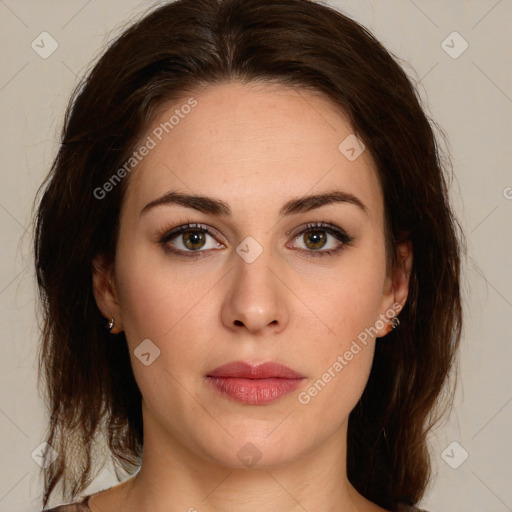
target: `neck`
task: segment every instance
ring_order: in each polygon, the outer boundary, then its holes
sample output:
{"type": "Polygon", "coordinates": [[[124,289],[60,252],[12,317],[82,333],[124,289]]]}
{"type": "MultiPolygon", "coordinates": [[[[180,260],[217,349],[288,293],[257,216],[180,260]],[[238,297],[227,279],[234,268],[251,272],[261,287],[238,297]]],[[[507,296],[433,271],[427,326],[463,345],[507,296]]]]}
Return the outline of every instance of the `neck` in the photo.
{"type": "Polygon", "coordinates": [[[258,510],[269,512],[322,510],[328,512],[355,512],[381,510],[356,492],[346,477],[346,425],[333,436],[312,451],[284,464],[269,466],[263,464],[264,460],[250,468],[227,467],[194,453],[158,428],[157,423],[149,422],[144,427],[145,439],[142,465],[138,473],[120,486],[115,501],[116,505],[110,508],[100,507],[105,510],[168,512],[222,512],[226,511],[251,512],[258,510]]]}

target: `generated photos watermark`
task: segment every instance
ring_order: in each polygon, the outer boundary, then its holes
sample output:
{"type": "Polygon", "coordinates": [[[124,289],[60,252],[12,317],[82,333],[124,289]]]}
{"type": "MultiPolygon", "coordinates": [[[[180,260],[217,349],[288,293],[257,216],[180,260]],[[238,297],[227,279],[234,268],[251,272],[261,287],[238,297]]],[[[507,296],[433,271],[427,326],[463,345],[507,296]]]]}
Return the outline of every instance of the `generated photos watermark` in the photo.
{"type": "Polygon", "coordinates": [[[303,405],[310,403],[311,399],[319,394],[349,363],[368,343],[368,340],[377,335],[380,330],[382,330],[389,321],[398,314],[402,307],[399,303],[394,303],[392,307],[383,314],[381,314],[373,326],[364,329],[352,343],[348,350],[345,351],[343,355],[338,355],[336,359],[315,383],[306,390],[299,393],[298,398],[299,403],[303,405]]]}

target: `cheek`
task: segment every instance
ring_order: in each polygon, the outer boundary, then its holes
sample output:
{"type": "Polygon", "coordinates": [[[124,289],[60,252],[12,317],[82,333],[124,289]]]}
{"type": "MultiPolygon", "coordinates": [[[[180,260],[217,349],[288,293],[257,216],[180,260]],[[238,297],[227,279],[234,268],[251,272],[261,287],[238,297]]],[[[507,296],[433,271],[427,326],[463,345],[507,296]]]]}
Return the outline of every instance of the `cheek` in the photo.
{"type": "MultiPolygon", "coordinates": [[[[187,369],[197,367],[199,355],[205,352],[203,337],[196,334],[209,332],[204,323],[211,322],[211,316],[208,310],[209,304],[208,300],[200,300],[218,279],[206,282],[196,278],[192,272],[176,271],[172,264],[151,256],[139,257],[136,253],[119,263],[116,276],[119,280],[119,301],[122,313],[122,320],[136,381],[147,404],[155,412],[162,404],[163,397],[168,408],[179,410],[190,408],[190,396],[180,387],[190,380],[187,369]],[[151,363],[147,365],[138,357],[143,351],[138,347],[145,347],[144,352],[149,352],[151,363]]],[[[196,380],[201,377],[199,370],[196,380]]]]}
{"type": "Polygon", "coordinates": [[[122,314],[123,326],[128,339],[133,342],[147,338],[163,341],[184,323],[186,324],[190,313],[201,310],[207,302],[199,300],[215,285],[217,275],[202,273],[191,266],[176,266],[163,252],[141,250],[130,253],[120,252],[121,257],[117,263],[116,279],[119,283],[119,302],[122,314]]]}
{"type": "Polygon", "coordinates": [[[386,278],[386,262],[381,251],[362,251],[347,253],[342,265],[330,274],[310,281],[310,289],[315,290],[313,283],[322,284],[308,299],[315,304],[324,322],[330,330],[331,339],[334,335],[337,343],[341,348],[367,329],[374,326],[379,317],[383,297],[384,285],[386,278]]]}
{"type": "Polygon", "coordinates": [[[140,255],[135,252],[119,262],[116,276],[119,280],[119,301],[122,313],[122,320],[135,376],[146,402],[157,404],[163,397],[154,390],[173,390],[164,396],[177,408],[182,398],[186,400],[188,395],[184,396],[180,384],[193,381],[193,386],[199,386],[204,372],[204,355],[210,351],[208,334],[219,314],[215,308],[219,301],[212,300],[219,288],[219,273],[199,271],[192,263],[189,267],[175,265],[164,256],[157,255],[153,252],[140,251],[140,255]],[[159,356],[147,367],[138,357],[147,345],[152,359],[153,352],[159,356]],[[198,370],[191,374],[190,369],[198,370]]]}
{"type": "Polygon", "coordinates": [[[325,293],[317,294],[314,303],[321,304],[322,318],[331,331],[329,336],[317,340],[313,357],[315,371],[307,389],[298,397],[299,403],[325,415],[326,421],[338,422],[340,418],[345,418],[357,403],[365,388],[372,366],[376,341],[375,337],[375,329],[378,325],[386,268],[385,259],[380,251],[360,253],[356,256],[345,259],[345,264],[336,274],[336,278],[329,281],[325,293]]]}
{"type": "Polygon", "coordinates": [[[313,370],[307,386],[297,395],[298,404],[305,409],[313,422],[315,417],[322,417],[321,428],[327,432],[337,427],[346,420],[364,392],[372,367],[376,341],[372,329],[378,317],[378,309],[380,294],[375,291],[371,281],[364,282],[353,275],[351,279],[344,282],[345,287],[332,295],[332,304],[326,321],[334,334],[316,340],[314,351],[310,352],[310,365],[313,370]]]}
{"type": "Polygon", "coordinates": [[[363,343],[355,340],[345,346],[338,345],[339,350],[335,350],[331,355],[327,363],[320,365],[317,374],[310,379],[307,386],[298,395],[298,403],[307,408],[311,406],[318,411],[331,416],[334,422],[345,419],[361,397],[367,382],[372,366],[375,344],[373,340],[363,343]]]}

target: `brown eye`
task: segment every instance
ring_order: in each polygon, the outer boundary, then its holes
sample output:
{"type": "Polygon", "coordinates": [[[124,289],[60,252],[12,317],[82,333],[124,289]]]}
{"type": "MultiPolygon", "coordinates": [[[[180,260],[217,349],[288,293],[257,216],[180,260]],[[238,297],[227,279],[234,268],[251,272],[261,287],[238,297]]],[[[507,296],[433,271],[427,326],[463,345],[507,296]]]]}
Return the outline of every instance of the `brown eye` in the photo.
{"type": "Polygon", "coordinates": [[[303,232],[302,236],[304,237],[305,243],[308,249],[313,249],[311,250],[319,249],[323,248],[327,240],[327,236],[325,231],[316,229],[314,230],[310,230],[303,232]]]}
{"type": "Polygon", "coordinates": [[[205,233],[200,230],[192,230],[181,233],[183,243],[188,249],[193,250],[201,249],[205,245],[206,241],[205,233]]]}
{"type": "Polygon", "coordinates": [[[206,252],[211,249],[219,249],[225,246],[218,241],[217,237],[220,237],[213,229],[205,225],[193,224],[189,223],[178,227],[158,236],[158,241],[166,250],[186,256],[191,256],[193,252],[199,255],[206,252]]]}
{"type": "Polygon", "coordinates": [[[338,227],[321,222],[317,223],[309,224],[293,236],[295,243],[291,248],[297,248],[308,255],[313,256],[318,256],[333,255],[337,253],[353,242],[354,238],[348,235],[345,231],[338,227]]]}

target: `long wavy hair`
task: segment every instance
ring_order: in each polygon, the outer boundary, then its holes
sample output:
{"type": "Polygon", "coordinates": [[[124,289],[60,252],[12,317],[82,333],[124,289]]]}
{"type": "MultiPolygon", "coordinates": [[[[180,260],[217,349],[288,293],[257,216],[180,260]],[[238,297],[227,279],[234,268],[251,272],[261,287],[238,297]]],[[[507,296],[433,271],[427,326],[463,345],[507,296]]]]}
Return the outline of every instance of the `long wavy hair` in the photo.
{"type": "Polygon", "coordinates": [[[129,175],[102,200],[95,194],[129,158],[156,115],[166,104],[202,87],[232,81],[275,83],[320,92],[348,116],[355,133],[364,143],[375,164],[384,199],[389,259],[396,264],[394,247],[403,240],[411,241],[414,255],[408,300],[400,315],[401,325],[377,345],[372,370],[364,393],[349,417],[347,471],[350,482],[364,497],[392,511],[401,503],[415,505],[424,494],[432,472],[426,435],[453,403],[450,369],[454,366],[461,334],[462,318],[459,279],[463,237],[448,200],[450,162],[435,133],[437,126],[425,113],[419,94],[395,57],[387,51],[367,29],[330,7],[308,0],[181,0],[151,8],[113,41],[76,89],[67,108],[58,155],[36,198],[34,249],[42,319],[42,339],[39,351],[39,386],[43,380],[49,418],[46,440],[58,454],[44,469],[43,508],[60,482],[63,494],[75,498],[95,479],[94,464],[101,448],[97,438],[102,434],[115,469],[133,473],[141,461],[143,442],[141,395],[133,375],[124,333],[110,335],[92,293],[92,261],[99,253],[114,261],[121,206],[129,175]]]}

